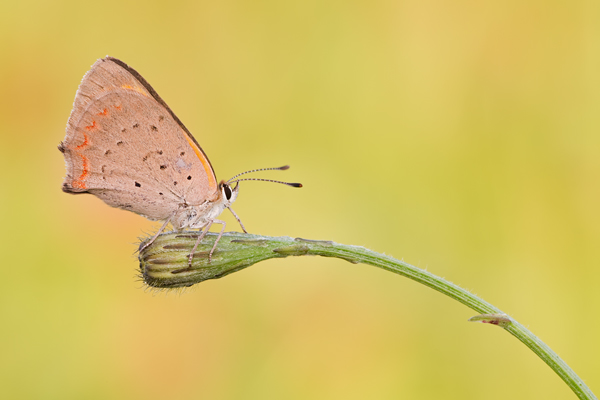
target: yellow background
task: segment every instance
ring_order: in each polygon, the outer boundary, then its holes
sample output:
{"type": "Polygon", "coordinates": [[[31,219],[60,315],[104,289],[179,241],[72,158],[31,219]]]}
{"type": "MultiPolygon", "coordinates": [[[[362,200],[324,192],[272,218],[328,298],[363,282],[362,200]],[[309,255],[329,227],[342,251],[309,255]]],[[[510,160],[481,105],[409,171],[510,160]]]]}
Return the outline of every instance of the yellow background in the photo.
{"type": "MultiPolygon", "coordinates": [[[[181,294],[146,291],[137,278],[136,239],[159,226],[129,212],[110,208],[92,196],[70,196],[60,191],[65,165],[58,150],[77,86],[95,60],[111,54],[136,68],[155,88],[196,137],[209,156],[220,180],[251,168],[291,164],[290,171],[266,173],[266,177],[303,182],[303,190],[247,181],[234,207],[251,233],[322,239],[365,246],[410,262],[471,290],[525,324],[560,355],[597,394],[600,390],[600,27],[600,4],[596,1],[272,1],[189,1],[141,2],[109,1],[3,1],[0,5],[0,317],[0,398],[15,399],[563,399],[575,396],[543,362],[500,328],[466,322],[475,313],[438,293],[385,271],[332,259],[310,258],[271,260],[219,280],[205,282],[181,294]]],[[[239,230],[231,216],[224,215],[230,229],[239,230]]]]}

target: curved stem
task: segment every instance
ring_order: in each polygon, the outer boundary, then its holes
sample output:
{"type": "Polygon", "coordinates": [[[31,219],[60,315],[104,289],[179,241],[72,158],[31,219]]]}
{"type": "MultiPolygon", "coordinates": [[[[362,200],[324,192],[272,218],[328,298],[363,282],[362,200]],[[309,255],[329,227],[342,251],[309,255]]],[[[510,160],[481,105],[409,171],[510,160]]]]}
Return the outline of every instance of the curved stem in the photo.
{"type": "Polygon", "coordinates": [[[263,260],[280,257],[312,255],[340,258],[353,263],[362,263],[378,267],[406,277],[442,293],[481,314],[470,319],[470,321],[488,323],[501,327],[517,338],[553,369],[580,399],[598,399],[577,375],[559,356],[521,324],[492,305],[466,290],[427,271],[385,255],[374,252],[363,247],[347,245],[326,241],[317,241],[286,237],[270,237],[237,233],[225,233],[219,243],[218,248],[209,262],[208,255],[217,235],[210,234],[202,242],[200,248],[204,250],[194,254],[192,267],[188,266],[188,256],[195,243],[197,236],[197,232],[164,233],[145,249],[140,244],[141,251],[139,257],[142,277],[149,286],[160,288],[170,288],[190,286],[208,279],[215,279],[240,270],[263,260]]]}

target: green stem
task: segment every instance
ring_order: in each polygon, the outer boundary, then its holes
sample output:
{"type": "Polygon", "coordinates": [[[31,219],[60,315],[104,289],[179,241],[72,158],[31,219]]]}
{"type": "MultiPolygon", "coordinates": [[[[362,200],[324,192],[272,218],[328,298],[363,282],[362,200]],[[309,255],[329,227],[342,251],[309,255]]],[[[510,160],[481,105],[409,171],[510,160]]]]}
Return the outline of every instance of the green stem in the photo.
{"type": "Polygon", "coordinates": [[[208,253],[213,245],[217,235],[209,234],[199,246],[199,252],[195,253],[192,265],[188,266],[188,254],[196,242],[197,232],[186,233],[166,233],[161,235],[150,245],[141,251],[139,257],[142,277],[149,286],[160,288],[172,288],[190,286],[208,279],[219,278],[267,259],[294,256],[314,255],[339,258],[355,263],[362,263],[375,266],[411,279],[444,294],[481,314],[470,319],[471,321],[494,324],[506,330],[527,346],[555,371],[580,399],[597,399],[591,391],[568,365],[546,345],[521,324],[492,305],[454,284],[421,269],[407,263],[362,247],[339,244],[327,241],[316,241],[285,237],[270,237],[236,233],[227,233],[221,238],[217,250],[209,261],[208,253]]]}

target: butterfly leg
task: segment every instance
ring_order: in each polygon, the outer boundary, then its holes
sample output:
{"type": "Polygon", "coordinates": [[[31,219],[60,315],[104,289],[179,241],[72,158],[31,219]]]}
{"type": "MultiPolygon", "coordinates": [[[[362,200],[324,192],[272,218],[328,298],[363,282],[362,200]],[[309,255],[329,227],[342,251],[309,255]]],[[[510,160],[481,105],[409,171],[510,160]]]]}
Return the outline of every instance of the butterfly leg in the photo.
{"type": "Polygon", "coordinates": [[[170,222],[174,215],[174,214],[168,218],[157,232],[144,246],[139,248],[138,251],[139,252],[143,251],[145,249],[153,243],[156,239],[165,229],[170,222]]]}
{"type": "Polygon", "coordinates": [[[205,229],[199,236],[188,258],[188,264],[191,268],[193,258],[196,250],[201,241],[205,237],[213,223],[217,223],[222,225],[222,228],[209,254],[208,258],[210,264],[212,256],[217,246],[217,245],[223,234],[226,226],[226,222],[224,221],[214,219],[210,221],[207,225],[205,229]]]}
{"type": "Polygon", "coordinates": [[[231,212],[234,216],[240,225],[244,233],[248,233],[245,228],[243,224],[238,216],[233,210],[232,208],[228,207],[227,207],[231,212]]]}

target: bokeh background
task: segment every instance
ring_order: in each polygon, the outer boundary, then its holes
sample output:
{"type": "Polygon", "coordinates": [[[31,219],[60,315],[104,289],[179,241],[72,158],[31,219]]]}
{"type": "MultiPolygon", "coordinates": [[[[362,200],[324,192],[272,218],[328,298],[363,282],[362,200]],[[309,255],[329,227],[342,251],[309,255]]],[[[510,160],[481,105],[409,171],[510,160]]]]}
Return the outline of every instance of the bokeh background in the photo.
{"type": "MultiPolygon", "coordinates": [[[[136,240],[160,226],[136,215],[109,207],[92,196],[70,196],[60,191],[65,165],[58,150],[77,86],[95,60],[109,54],[137,68],[198,138],[221,180],[251,168],[291,164],[290,171],[262,174],[267,177],[303,182],[303,190],[252,182],[244,184],[234,208],[252,233],[321,239],[365,246],[410,262],[467,288],[521,321],[558,353],[597,394],[600,390],[600,245],[600,3],[593,1],[345,1],[102,1],[21,1],[0,2],[0,237],[1,261],[0,397],[8,399],[481,399],[575,398],[565,384],[538,358],[502,329],[467,322],[473,311],[409,280],[375,268],[332,259],[310,258],[271,260],[219,280],[205,282],[181,294],[148,292],[137,278],[136,240]]],[[[239,230],[233,218],[225,213],[230,229],[239,230]]]]}

